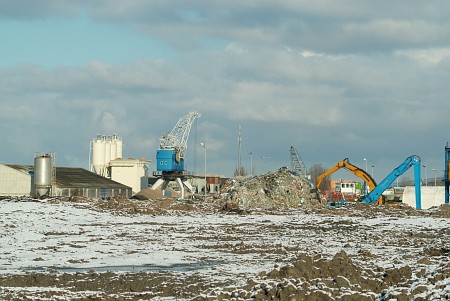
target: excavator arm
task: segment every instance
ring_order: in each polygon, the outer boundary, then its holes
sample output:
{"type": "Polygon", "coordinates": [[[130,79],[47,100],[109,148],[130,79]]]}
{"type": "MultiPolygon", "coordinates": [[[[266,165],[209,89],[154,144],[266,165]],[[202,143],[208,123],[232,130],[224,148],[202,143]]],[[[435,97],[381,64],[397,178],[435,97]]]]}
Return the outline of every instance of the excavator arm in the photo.
{"type": "MultiPolygon", "coordinates": [[[[369,187],[370,191],[373,191],[377,185],[373,178],[365,171],[353,165],[349,162],[348,157],[343,160],[338,162],[335,166],[331,168],[327,171],[319,176],[316,183],[316,187],[318,190],[324,178],[330,175],[338,170],[342,168],[344,168],[351,172],[356,176],[362,179],[369,187]]],[[[383,200],[381,195],[378,200],[377,203],[382,204],[383,200]]]]}
{"type": "Polygon", "coordinates": [[[420,157],[416,155],[413,155],[405,159],[405,161],[392,171],[386,178],[381,181],[379,185],[368,194],[362,201],[363,203],[378,204],[383,192],[400,176],[404,173],[412,166],[414,166],[415,189],[416,199],[416,209],[421,209],[421,180],[420,171],[421,161],[420,157]]]}
{"type": "MultiPolygon", "coordinates": [[[[341,161],[337,163],[338,164],[334,166],[327,171],[318,176],[316,183],[316,187],[319,191],[320,187],[321,183],[322,183],[323,179],[332,174],[343,167],[343,166],[342,162],[345,162],[343,161],[341,161]]],[[[343,159],[346,160],[348,159],[343,159]]]]}

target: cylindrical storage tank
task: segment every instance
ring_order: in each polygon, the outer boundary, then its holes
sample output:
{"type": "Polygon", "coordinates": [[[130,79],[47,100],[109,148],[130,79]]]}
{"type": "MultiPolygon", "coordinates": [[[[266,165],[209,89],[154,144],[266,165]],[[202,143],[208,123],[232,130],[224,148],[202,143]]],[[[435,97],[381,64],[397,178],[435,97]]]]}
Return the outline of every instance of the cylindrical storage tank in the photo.
{"type": "Polygon", "coordinates": [[[34,162],[34,181],[35,189],[36,193],[39,197],[49,195],[51,187],[52,175],[52,157],[47,154],[45,155],[35,157],[34,162]]]}
{"type": "Polygon", "coordinates": [[[120,159],[124,158],[122,156],[122,139],[119,137],[118,136],[116,143],[117,154],[117,158],[122,158],[120,159]]]}
{"type": "Polygon", "coordinates": [[[102,174],[105,164],[105,144],[104,140],[101,136],[97,136],[97,140],[93,141],[92,159],[92,163],[94,170],[96,174],[102,174]]]}
{"type": "Polygon", "coordinates": [[[107,136],[107,138],[105,140],[105,165],[108,166],[111,160],[111,146],[112,142],[111,140],[111,136],[107,136]]]}
{"type": "Polygon", "coordinates": [[[111,142],[111,158],[109,159],[113,160],[117,159],[117,136],[115,135],[113,135],[111,142]]]}

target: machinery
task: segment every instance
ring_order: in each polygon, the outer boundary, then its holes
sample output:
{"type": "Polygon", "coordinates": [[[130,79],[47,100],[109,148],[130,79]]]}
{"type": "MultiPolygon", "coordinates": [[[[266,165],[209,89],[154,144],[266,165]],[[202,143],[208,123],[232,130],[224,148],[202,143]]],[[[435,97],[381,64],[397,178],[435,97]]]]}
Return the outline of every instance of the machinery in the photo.
{"type": "Polygon", "coordinates": [[[445,204],[449,204],[450,198],[449,188],[450,186],[450,144],[448,141],[447,144],[445,148],[445,164],[444,175],[445,195],[445,204]]]}
{"type": "Polygon", "coordinates": [[[307,172],[306,167],[304,163],[301,159],[296,149],[292,146],[291,145],[290,150],[291,160],[293,171],[296,175],[301,176],[299,177],[307,178],[307,172]]]}
{"type": "Polygon", "coordinates": [[[379,200],[383,193],[397,178],[408,170],[412,166],[414,166],[414,170],[416,202],[416,209],[421,209],[421,179],[420,174],[421,160],[419,156],[413,155],[406,159],[403,163],[396,168],[369,193],[362,201],[363,203],[378,204],[382,204],[379,200]]]}
{"type": "MultiPolygon", "coordinates": [[[[376,188],[376,183],[375,181],[366,171],[355,166],[349,162],[348,158],[345,158],[345,159],[339,162],[333,167],[329,169],[329,170],[322,174],[317,178],[316,187],[318,191],[320,189],[319,188],[324,178],[330,175],[338,170],[342,168],[344,168],[351,172],[356,176],[362,179],[369,186],[369,190],[372,191],[376,188]]],[[[378,201],[378,202],[382,203],[382,197],[380,194],[378,201]]]]}
{"type": "Polygon", "coordinates": [[[185,170],[184,160],[187,147],[187,143],[191,127],[195,119],[200,117],[199,113],[195,111],[191,111],[186,115],[180,118],[170,133],[164,133],[160,139],[160,146],[157,152],[156,157],[157,171],[153,173],[158,179],[152,187],[153,191],[162,185],[163,192],[167,187],[170,181],[176,181],[180,188],[182,200],[184,197],[184,185],[191,191],[193,190],[191,185],[188,180],[188,174],[185,170]]]}

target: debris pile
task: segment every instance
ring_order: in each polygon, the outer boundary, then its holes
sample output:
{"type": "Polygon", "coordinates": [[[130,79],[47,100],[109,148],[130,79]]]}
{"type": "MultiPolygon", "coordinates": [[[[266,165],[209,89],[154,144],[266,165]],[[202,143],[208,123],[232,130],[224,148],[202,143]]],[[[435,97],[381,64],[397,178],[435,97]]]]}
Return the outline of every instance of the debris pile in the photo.
{"type": "Polygon", "coordinates": [[[316,193],[310,190],[310,185],[306,179],[295,175],[288,169],[284,167],[275,172],[263,174],[263,175],[245,178],[241,180],[233,179],[226,182],[222,191],[222,199],[226,208],[255,209],[279,209],[302,208],[314,208],[323,207],[316,193]]]}

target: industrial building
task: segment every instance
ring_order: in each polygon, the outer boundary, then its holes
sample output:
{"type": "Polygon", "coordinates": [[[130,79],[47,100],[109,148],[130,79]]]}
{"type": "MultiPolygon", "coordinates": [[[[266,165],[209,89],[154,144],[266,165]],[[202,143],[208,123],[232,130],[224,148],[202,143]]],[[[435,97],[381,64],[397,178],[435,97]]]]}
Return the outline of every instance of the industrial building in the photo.
{"type": "Polygon", "coordinates": [[[116,182],[118,182],[131,187],[132,189],[132,193],[135,194],[144,189],[148,187],[148,165],[151,161],[144,158],[138,159],[128,158],[130,159],[118,159],[120,158],[110,161],[109,165],[110,173],[110,179],[116,182]]]}
{"type": "Polygon", "coordinates": [[[31,195],[34,191],[34,183],[32,175],[33,173],[33,166],[12,165],[8,165],[0,164],[0,195],[7,196],[27,196],[31,195]]]}
{"type": "Polygon", "coordinates": [[[363,194],[363,183],[352,180],[345,180],[339,179],[341,180],[331,180],[330,185],[333,191],[338,191],[344,194],[351,194],[358,195],[358,196],[363,194]]]}
{"type": "Polygon", "coordinates": [[[57,196],[83,196],[89,198],[102,198],[122,196],[127,197],[127,198],[132,196],[132,188],[123,184],[101,176],[84,169],[80,168],[56,167],[56,180],[54,185],[52,185],[52,195],[57,196]]]}
{"type": "Polygon", "coordinates": [[[50,154],[42,155],[36,156],[34,166],[28,165],[0,164],[0,195],[5,196],[38,196],[42,197],[49,196],[61,196],[65,197],[76,196],[81,196],[89,198],[103,198],[119,196],[131,197],[133,188],[103,177],[82,168],[58,167],[53,166],[54,159],[50,154]]]}
{"type": "Polygon", "coordinates": [[[148,187],[148,165],[151,161],[144,158],[136,159],[132,158],[126,159],[122,159],[123,147],[122,138],[116,135],[99,135],[90,142],[90,154],[89,158],[90,162],[90,170],[96,174],[101,176],[123,184],[132,188],[132,194],[135,194],[148,187]]]}
{"type": "Polygon", "coordinates": [[[223,176],[219,175],[207,174],[206,176],[203,174],[196,174],[191,177],[190,180],[195,192],[199,193],[205,190],[205,182],[206,184],[206,192],[209,193],[219,193],[223,184],[223,183],[228,179],[223,176]]]}

